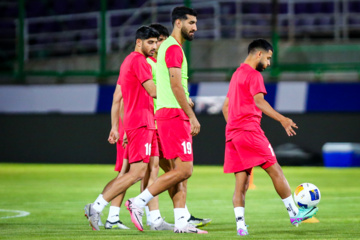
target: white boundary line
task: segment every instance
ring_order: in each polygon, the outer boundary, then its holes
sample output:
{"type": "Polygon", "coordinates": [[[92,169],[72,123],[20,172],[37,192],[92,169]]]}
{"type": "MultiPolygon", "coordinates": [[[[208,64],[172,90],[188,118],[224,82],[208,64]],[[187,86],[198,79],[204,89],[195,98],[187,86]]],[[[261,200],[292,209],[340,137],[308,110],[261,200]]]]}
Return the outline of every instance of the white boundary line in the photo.
{"type": "Polygon", "coordinates": [[[17,210],[12,210],[0,209],[0,212],[6,212],[19,213],[16,215],[12,216],[8,216],[0,217],[0,219],[6,219],[11,218],[24,217],[30,215],[30,212],[23,211],[17,210]]]}

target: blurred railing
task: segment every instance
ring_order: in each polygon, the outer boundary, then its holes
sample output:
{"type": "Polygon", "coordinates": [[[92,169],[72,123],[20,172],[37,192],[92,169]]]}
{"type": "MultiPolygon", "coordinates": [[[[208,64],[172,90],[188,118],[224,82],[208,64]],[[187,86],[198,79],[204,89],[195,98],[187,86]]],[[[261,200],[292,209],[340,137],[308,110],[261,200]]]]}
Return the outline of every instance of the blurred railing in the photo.
{"type": "MultiPolygon", "coordinates": [[[[198,26],[197,39],[217,40],[222,39],[249,39],[261,37],[266,38],[272,38],[277,48],[276,42],[279,38],[291,42],[298,41],[302,39],[323,38],[331,41],[336,44],[340,44],[349,40],[349,38],[360,39],[360,13],[349,8],[355,0],[272,0],[217,0],[207,1],[195,0],[191,1],[175,0],[148,0],[139,8],[112,10],[106,10],[106,0],[102,0],[100,10],[95,12],[27,18],[20,18],[16,21],[18,42],[17,55],[17,65],[18,71],[30,75],[52,75],[56,74],[67,76],[75,74],[74,72],[38,71],[24,71],[22,65],[31,59],[65,56],[75,56],[87,54],[100,54],[100,71],[84,71],[79,70],[77,75],[104,76],[112,75],[117,73],[106,70],[106,54],[128,50],[133,44],[135,31],[140,25],[158,22],[171,29],[170,12],[176,6],[187,4],[194,8],[198,11],[198,26]],[[272,26],[274,3],[277,3],[276,29],[276,39],[272,26]]],[[[277,64],[278,59],[274,58],[273,77],[287,69],[299,71],[311,69],[314,65],[295,66],[277,64]]],[[[317,70],[337,69],[339,67],[331,67],[330,63],[319,63],[317,70]]],[[[25,0],[19,0],[19,17],[24,9],[25,0]]],[[[358,67],[359,63],[347,65],[351,68],[358,67]]],[[[191,72],[198,71],[191,68],[191,72]]],[[[206,71],[206,69],[199,69],[199,71],[206,71]]],[[[17,76],[23,76],[20,72],[17,76]]]]}

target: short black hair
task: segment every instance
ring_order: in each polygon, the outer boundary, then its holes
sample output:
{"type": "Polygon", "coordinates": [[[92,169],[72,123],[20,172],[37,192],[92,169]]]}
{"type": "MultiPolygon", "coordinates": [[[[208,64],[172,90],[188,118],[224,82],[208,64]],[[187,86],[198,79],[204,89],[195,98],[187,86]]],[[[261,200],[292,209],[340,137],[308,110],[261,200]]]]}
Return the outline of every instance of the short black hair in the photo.
{"type": "Polygon", "coordinates": [[[146,26],[141,26],[141,27],[137,29],[136,33],[135,42],[138,39],[145,40],[151,38],[158,38],[160,35],[158,31],[153,28],[146,26]]]}
{"type": "Polygon", "coordinates": [[[186,20],[187,18],[187,16],[185,15],[197,16],[197,12],[194,9],[183,6],[179,7],[175,7],[173,10],[171,15],[172,19],[172,25],[174,25],[174,24],[177,19],[186,20]]]}
{"type": "Polygon", "coordinates": [[[158,31],[160,35],[162,35],[166,37],[169,37],[170,35],[168,29],[164,26],[158,23],[155,23],[151,24],[148,26],[158,31]]]}
{"type": "Polygon", "coordinates": [[[267,41],[264,39],[256,39],[251,42],[248,47],[248,54],[254,50],[259,48],[264,50],[267,51],[271,50],[273,53],[273,48],[271,44],[267,41]]]}

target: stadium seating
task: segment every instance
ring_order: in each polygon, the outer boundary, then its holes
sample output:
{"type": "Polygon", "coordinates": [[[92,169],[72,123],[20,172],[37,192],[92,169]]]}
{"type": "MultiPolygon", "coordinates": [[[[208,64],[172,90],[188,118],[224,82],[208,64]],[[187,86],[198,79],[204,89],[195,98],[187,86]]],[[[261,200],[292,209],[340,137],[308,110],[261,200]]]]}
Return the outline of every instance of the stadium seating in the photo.
{"type": "MultiPolygon", "coordinates": [[[[37,57],[36,51],[41,48],[41,44],[47,44],[52,38],[55,43],[61,44],[62,41],[73,42],[68,49],[69,54],[76,52],[77,43],[82,42],[87,46],[91,39],[94,43],[98,38],[100,25],[98,21],[99,17],[90,14],[99,14],[101,1],[97,0],[56,0],[52,1],[42,0],[26,0],[26,17],[29,23],[25,25],[25,30],[28,35],[26,42],[28,52],[26,58],[37,57]],[[48,34],[61,32],[70,37],[44,36],[48,34]],[[91,29],[92,33],[86,34],[78,31],[91,29]],[[32,21],[35,17],[36,21],[32,21]]],[[[291,37],[316,37],[321,36],[329,39],[341,36],[335,33],[335,29],[349,31],[342,37],[359,37],[360,27],[360,1],[348,0],[346,6],[342,1],[328,0],[309,1],[303,0],[287,1],[279,1],[278,18],[280,36],[284,38],[291,37]],[[294,28],[293,36],[289,35],[289,28],[294,28]],[[338,21],[335,16],[339,16],[338,21]],[[335,24],[339,24],[336,29],[335,24]]],[[[254,1],[246,0],[239,2],[232,0],[207,3],[197,0],[192,0],[193,4],[199,13],[198,37],[208,39],[231,38],[240,37],[244,38],[261,37],[269,37],[271,33],[271,19],[272,7],[270,1],[254,1]]],[[[142,10],[141,6],[150,6],[150,2],[146,0],[125,1],[121,0],[108,0],[107,6],[109,17],[109,23],[108,27],[111,45],[109,51],[116,51],[125,45],[119,47],[120,37],[124,37],[124,33],[134,33],[126,29],[150,23],[153,19],[151,15],[151,11],[143,12],[134,17],[132,13],[142,10]],[[133,9],[131,13],[124,14],[119,12],[128,9],[133,9]]],[[[0,23],[2,39],[14,39],[11,43],[4,40],[0,42],[0,49],[12,49],[10,55],[14,57],[15,45],[15,26],[14,22],[18,15],[18,4],[10,1],[0,5],[0,15],[7,20],[0,23]]],[[[172,0],[166,1],[159,0],[155,2],[158,7],[156,21],[169,26],[169,12],[171,8],[164,10],[159,9],[175,3],[183,3],[183,1],[172,0]]],[[[96,44],[92,43],[91,52],[96,51],[96,44]]],[[[50,51],[50,55],[54,54],[50,51]]]]}

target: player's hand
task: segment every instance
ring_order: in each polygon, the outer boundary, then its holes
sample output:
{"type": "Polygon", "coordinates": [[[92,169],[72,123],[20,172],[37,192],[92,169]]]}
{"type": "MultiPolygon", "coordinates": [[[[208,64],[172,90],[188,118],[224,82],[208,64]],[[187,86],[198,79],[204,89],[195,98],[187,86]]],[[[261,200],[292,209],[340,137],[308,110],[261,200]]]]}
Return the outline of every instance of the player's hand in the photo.
{"type": "Polygon", "coordinates": [[[190,97],[188,101],[190,107],[193,108],[194,107],[194,103],[190,97]]]}
{"type": "Polygon", "coordinates": [[[119,133],[117,129],[112,128],[109,134],[108,141],[110,144],[114,144],[118,141],[120,136],[119,137],[119,133]]]}
{"type": "Polygon", "coordinates": [[[288,136],[292,136],[296,135],[296,133],[294,129],[293,128],[299,129],[298,128],[298,126],[291,120],[293,119],[287,118],[285,117],[284,119],[280,121],[280,122],[284,128],[288,136]]]}
{"type": "Polygon", "coordinates": [[[128,143],[128,141],[126,133],[124,132],[123,138],[123,142],[122,145],[124,149],[128,143]]]}
{"type": "Polygon", "coordinates": [[[198,135],[198,134],[200,131],[200,127],[201,127],[199,122],[198,121],[196,117],[193,117],[189,119],[191,127],[191,135],[194,136],[198,135]]]}

